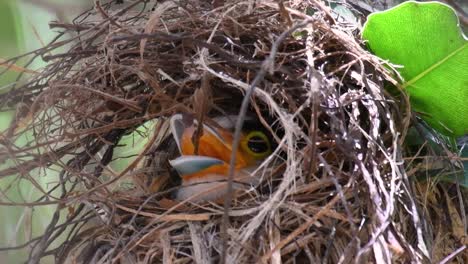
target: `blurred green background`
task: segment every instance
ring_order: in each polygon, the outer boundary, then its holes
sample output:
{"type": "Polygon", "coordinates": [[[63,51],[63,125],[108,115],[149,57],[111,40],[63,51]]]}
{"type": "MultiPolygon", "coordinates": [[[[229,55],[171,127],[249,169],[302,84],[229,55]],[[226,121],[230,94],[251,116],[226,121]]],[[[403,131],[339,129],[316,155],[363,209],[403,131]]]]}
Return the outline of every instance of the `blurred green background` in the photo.
{"type": "MultiPolygon", "coordinates": [[[[49,21],[56,20],[62,22],[70,22],[72,18],[93,6],[93,0],[0,0],[0,63],[4,60],[14,57],[20,54],[40,48],[52,40],[56,33],[49,29],[49,21]]],[[[15,246],[23,244],[31,238],[41,234],[48,223],[56,205],[32,208],[7,206],[0,206],[0,248],[15,246]]],[[[0,178],[0,201],[31,201],[38,195],[33,187],[26,181],[16,180],[16,176],[0,178]]],[[[6,251],[0,251],[0,263],[24,263],[27,259],[30,249],[26,247],[20,250],[6,251]]],[[[6,92],[19,74],[11,70],[0,76],[0,93],[6,92]]],[[[52,170],[37,172],[40,183],[46,188],[55,174],[52,170]]],[[[0,131],[4,131],[12,118],[13,112],[0,112],[0,131]]],[[[45,63],[39,59],[34,62],[30,68],[39,70],[45,63]]],[[[46,259],[43,263],[53,263],[53,259],[46,259]]],[[[9,164],[0,164],[1,169],[9,164]]],[[[1,66],[0,71],[5,70],[5,66],[1,66]]],[[[20,67],[25,61],[18,62],[20,67]]]]}

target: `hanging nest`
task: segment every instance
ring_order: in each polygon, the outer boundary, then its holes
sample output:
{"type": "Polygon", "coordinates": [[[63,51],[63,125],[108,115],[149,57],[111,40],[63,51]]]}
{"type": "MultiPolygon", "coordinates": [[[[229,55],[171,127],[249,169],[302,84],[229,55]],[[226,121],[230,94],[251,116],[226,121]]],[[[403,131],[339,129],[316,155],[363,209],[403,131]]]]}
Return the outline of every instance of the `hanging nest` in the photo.
{"type": "Polygon", "coordinates": [[[71,24],[51,23],[60,33],[56,40],[31,55],[49,62],[46,67],[1,96],[2,109],[16,108],[17,114],[9,129],[2,134],[1,158],[16,164],[0,171],[2,178],[12,174],[32,182],[41,196],[37,200],[18,203],[27,206],[56,204],[56,211],[44,233],[28,242],[30,263],[37,263],[44,257],[53,255],[57,263],[215,263],[225,260],[229,263],[368,263],[390,263],[427,262],[449,257],[460,263],[467,257],[456,250],[462,248],[465,213],[462,192],[455,187],[414,181],[409,178],[421,170],[418,161],[406,165],[404,143],[411,119],[408,101],[403,93],[387,94],[383,86],[396,83],[390,69],[363,48],[356,28],[340,19],[327,7],[317,1],[291,1],[278,4],[272,1],[215,1],[215,5],[202,1],[111,1],[105,4],[97,0],[93,9],[77,17],[71,24]],[[262,180],[259,186],[251,188],[228,204],[208,202],[175,201],[171,194],[180,184],[166,162],[177,154],[167,128],[167,118],[176,113],[191,113],[198,119],[207,120],[217,115],[238,114],[244,101],[248,115],[254,115],[272,134],[277,147],[256,172],[262,180]],[[126,156],[117,150],[128,144],[128,137],[144,143],[137,147],[130,144],[137,154],[126,156]],[[41,173],[60,172],[43,188],[36,175],[41,173]],[[18,145],[16,139],[33,134],[26,144],[18,145]]]}

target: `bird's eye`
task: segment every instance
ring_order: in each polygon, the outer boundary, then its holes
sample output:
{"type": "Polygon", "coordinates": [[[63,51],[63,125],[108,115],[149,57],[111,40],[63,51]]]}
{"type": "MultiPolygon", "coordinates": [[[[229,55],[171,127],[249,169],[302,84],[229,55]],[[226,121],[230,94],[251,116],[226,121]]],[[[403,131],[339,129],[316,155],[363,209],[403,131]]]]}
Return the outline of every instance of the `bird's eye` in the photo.
{"type": "Polygon", "coordinates": [[[262,138],[258,136],[253,136],[247,141],[247,145],[250,150],[256,153],[264,153],[268,151],[269,149],[269,147],[268,142],[264,142],[266,141],[262,138]]]}
{"type": "Polygon", "coordinates": [[[271,144],[268,138],[263,132],[259,131],[252,131],[243,139],[241,144],[243,149],[248,153],[256,158],[264,158],[269,155],[271,154],[271,144]]]}

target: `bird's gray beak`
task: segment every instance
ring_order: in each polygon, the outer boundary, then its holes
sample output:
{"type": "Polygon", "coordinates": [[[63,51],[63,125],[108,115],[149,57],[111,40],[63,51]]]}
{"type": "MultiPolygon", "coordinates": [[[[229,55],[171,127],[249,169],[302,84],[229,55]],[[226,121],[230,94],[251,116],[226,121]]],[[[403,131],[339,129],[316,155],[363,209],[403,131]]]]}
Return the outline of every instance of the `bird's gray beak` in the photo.
{"type": "Polygon", "coordinates": [[[172,160],[168,161],[171,165],[181,176],[196,173],[203,170],[215,165],[220,165],[224,163],[223,161],[215,158],[203,156],[198,156],[184,155],[172,160]]]}
{"type": "Polygon", "coordinates": [[[194,125],[193,117],[187,114],[174,114],[170,119],[170,129],[178,148],[180,153],[182,154],[182,148],[181,144],[182,138],[186,129],[194,125]]]}
{"type": "MultiPolygon", "coordinates": [[[[182,113],[173,115],[170,120],[170,129],[179,150],[181,156],[173,160],[169,161],[171,165],[181,176],[195,173],[215,165],[223,164],[224,162],[222,160],[211,157],[194,155],[190,155],[183,152],[182,142],[182,138],[188,135],[185,133],[187,129],[192,129],[192,131],[195,131],[198,124],[192,115],[182,113]]],[[[219,137],[218,133],[213,129],[211,127],[204,125],[204,133],[211,133],[219,137]]]]}
{"type": "MultiPolygon", "coordinates": [[[[182,155],[182,148],[181,144],[184,133],[187,129],[197,129],[198,123],[192,115],[183,113],[173,115],[170,119],[170,126],[171,132],[175,140],[179,150],[182,155]]],[[[213,135],[217,138],[222,142],[224,142],[224,140],[215,129],[209,126],[204,124],[203,129],[204,133],[209,133],[213,135]]]]}

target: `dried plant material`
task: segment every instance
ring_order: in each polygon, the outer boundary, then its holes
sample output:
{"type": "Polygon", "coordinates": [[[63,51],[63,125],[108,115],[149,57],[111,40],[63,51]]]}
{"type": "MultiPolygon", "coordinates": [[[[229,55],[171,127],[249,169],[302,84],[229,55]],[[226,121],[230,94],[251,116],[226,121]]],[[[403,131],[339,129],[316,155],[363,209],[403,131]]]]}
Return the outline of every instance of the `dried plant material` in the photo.
{"type": "Polygon", "coordinates": [[[0,178],[16,175],[34,184],[39,198],[22,202],[8,201],[8,192],[3,191],[0,204],[22,206],[56,205],[56,212],[44,233],[30,242],[30,263],[38,263],[50,254],[60,263],[163,263],[220,262],[224,253],[226,263],[341,263],[351,261],[370,263],[417,263],[448,258],[462,260],[462,254],[450,255],[461,248],[459,238],[466,229],[461,202],[466,195],[457,189],[447,190],[456,226],[444,226],[446,201],[437,182],[426,184],[414,180],[423,170],[421,156],[431,154],[426,145],[413,157],[404,159],[409,152],[403,144],[411,115],[407,99],[402,93],[391,96],[384,89],[385,84],[396,82],[381,61],[366,51],[353,29],[333,19],[333,11],[318,1],[283,1],[281,5],[274,1],[235,1],[216,1],[217,7],[205,1],[123,1],[114,0],[107,3],[96,1],[96,8],[77,17],[72,25],[54,23],[54,27],[78,34],[74,38],[54,41],[34,53],[49,60],[50,64],[23,84],[0,96],[4,106],[27,103],[31,116],[21,129],[10,128],[0,139],[0,157],[13,165],[0,168],[0,178]],[[215,202],[198,203],[174,200],[174,194],[180,187],[180,178],[170,167],[168,161],[179,154],[166,121],[175,113],[189,113],[201,123],[213,123],[218,116],[228,117],[238,114],[244,101],[248,118],[254,118],[271,133],[275,147],[272,154],[252,173],[259,178],[257,185],[245,189],[227,205],[215,202]],[[44,188],[37,182],[37,171],[48,173],[53,169],[60,174],[44,188]],[[132,144],[125,139],[145,132],[148,141],[132,144]],[[129,157],[116,151],[124,145],[140,149],[129,157]],[[157,120],[156,125],[145,131],[140,128],[150,120],[157,120]],[[70,44],[70,49],[61,54],[55,49],[70,44]],[[33,134],[24,145],[17,140],[33,134]],[[123,168],[117,169],[112,166],[120,162],[123,168]],[[438,252],[438,245],[446,245],[438,252]]]}
{"type": "Polygon", "coordinates": [[[13,63],[9,63],[4,59],[0,58],[0,67],[4,67],[10,70],[21,73],[38,74],[39,74],[39,72],[22,67],[17,65],[13,63]]]}
{"type": "Polygon", "coordinates": [[[467,232],[465,227],[464,226],[461,218],[457,208],[453,203],[451,199],[446,191],[444,191],[447,207],[449,218],[451,224],[452,232],[451,232],[456,240],[462,241],[467,238],[466,237],[467,232]]]}
{"type": "MultiPolygon", "coordinates": [[[[168,2],[164,2],[160,5],[157,5],[154,10],[150,16],[144,29],[144,33],[147,34],[152,34],[155,29],[159,26],[161,22],[158,20],[160,20],[162,15],[168,10],[172,8],[176,8],[177,7],[173,2],[169,1],[168,2]]],[[[140,43],[140,53],[142,61],[143,63],[144,61],[144,57],[145,47],[148,40],[147,38],[143,38],[140,43]]]]}

